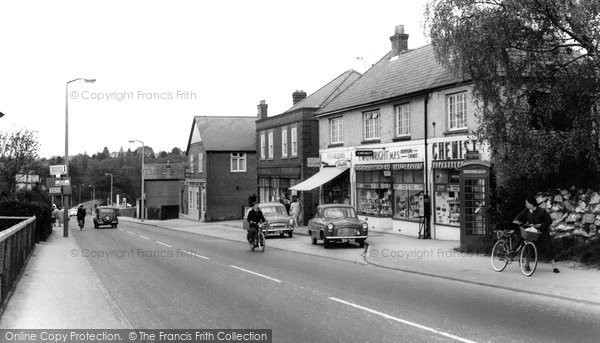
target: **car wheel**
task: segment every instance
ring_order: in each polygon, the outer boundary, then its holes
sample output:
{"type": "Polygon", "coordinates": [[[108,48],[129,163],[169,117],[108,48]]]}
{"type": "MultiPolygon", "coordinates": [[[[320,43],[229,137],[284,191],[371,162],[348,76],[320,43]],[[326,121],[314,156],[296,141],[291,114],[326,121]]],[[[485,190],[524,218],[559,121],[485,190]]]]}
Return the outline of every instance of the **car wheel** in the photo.
{"type": "Polygon", "coordinates": [[[323,240],[323,245],[325,249],[329,249],[331,247],[331,243],[326,239],[323,240]]]}
{"type": "Polygon", "coordinates": [[[312,244],[312,245],[316,245],[317,243],[317,238],[311,238],[312,244]]]}
{"type": "Polygon", "coordinates": [[[95,223],[94,224],[94,228],[97,229],[99,228],[99,225],[95,223]]]}
{"type": "Polygon", "coordinates": [[[281,232],[279,233],[281,238],[285,237],[284,236],[284,232],[283,231],[279,231],[281,232]]]}
{"type": "Polygon", "coordinates": [[[291,230],[289,231],[288,232],[288,237],[291,238],[293,237],[293,231],[291,230]]]}

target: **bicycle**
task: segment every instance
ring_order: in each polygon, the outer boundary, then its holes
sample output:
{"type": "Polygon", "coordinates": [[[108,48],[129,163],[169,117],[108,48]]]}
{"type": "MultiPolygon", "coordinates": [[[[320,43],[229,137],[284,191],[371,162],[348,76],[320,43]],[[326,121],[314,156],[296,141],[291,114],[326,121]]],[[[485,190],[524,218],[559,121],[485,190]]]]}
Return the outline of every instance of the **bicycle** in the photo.
{"type": "Polygon", "coordinates": [[[264,251],[266,247],[266,241],[264,231],[264,223],[259,223],[251,222],[251,224],[255,224],[259,227],[258,228],[249,243],[250,250],[253,251],[257,248],[258,248],[260,252],[264,252],[264,251]]]}
{"type": "Polygon", "coordinates": [[[525,276],[530,276],[535,272],[538,261],[538,255],[536,246],[534,242],[538,240],[541,234],[538,232],[527,231],[524,227],[520,226],[520,237],[517,237],[516,230],[495,230],[498,240],[493,246],[491,254],[491,260],[492,266],[495,271],[500,272],[504,270],[508,264],[512,263],[517,255],[521,271],[525,276]]]}

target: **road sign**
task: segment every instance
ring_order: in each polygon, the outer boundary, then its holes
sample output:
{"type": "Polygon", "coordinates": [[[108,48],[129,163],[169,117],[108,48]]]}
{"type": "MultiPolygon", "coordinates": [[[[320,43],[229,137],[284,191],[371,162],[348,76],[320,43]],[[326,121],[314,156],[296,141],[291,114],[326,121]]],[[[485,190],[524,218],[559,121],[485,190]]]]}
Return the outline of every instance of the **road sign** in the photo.
{"type": "Polygon", "coordinates": [[[65,179],[63,180],[55,180],[55,186],[70,186],[70,179],[65,179]]]}
{"type": "Polygon", "coordinates": [[[50,175],[57,175],[57,176],[61,175],[66,174],[66,165],[51,165],[50,168],[50,175]]]}
{"type": "Polygon", "coordinates": [[[61,187],[50,187],[49,189],[49,193],[52,194],[61,194],[61,187]]]}
{"type": "Polygon", "coordinates": [[[355,156],[373,156],[373,150],[356,150],[355,152],[355,156]]]}

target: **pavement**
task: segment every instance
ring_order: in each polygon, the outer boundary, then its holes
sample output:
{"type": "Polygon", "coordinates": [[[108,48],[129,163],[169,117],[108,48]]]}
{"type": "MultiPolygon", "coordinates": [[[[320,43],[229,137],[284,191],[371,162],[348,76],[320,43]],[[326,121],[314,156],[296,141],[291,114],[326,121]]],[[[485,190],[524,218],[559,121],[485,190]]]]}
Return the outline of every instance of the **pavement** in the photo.
{"type": "MultiPolygon", "coordinates": [[[[549,263],[540,263],[532,277],[522,275],[517,262],[510,264],[503,272],[496,272],[492,269],[489,256],[457,252],[459,241],[424,240],[401,235],[371,231],[364,249],[347,243],[325,250],[321,244],[312,245],[307,233],[307,227],[298,227],[294,232],[294,238],[276,237],[267,239],[267,249],[276,249],[363,264],[373,267],[423,275],[434,278],[479,285],[494,288],[592,305],[600,307],[600,270],[586,267],[569,262],[557,262],[560,273],[554,274],[549,263]]],[[[64,259],[65,251],[78,248],[77,243],[71,234],[68,238],[62,237],[62,228],[56,228],[48,241],[38,244],[0,318],[0,329],[81,328],[131,328],[130,324],[114,303],[86,259],[64,259]]],[[[204,223],[186,219],[156,220],[141,220],[128,217],[120,217],[121,222],[130,222],[144,225],[151,229],[177,230],[244,243],[246,242],[241,220],[204,223]]]]}

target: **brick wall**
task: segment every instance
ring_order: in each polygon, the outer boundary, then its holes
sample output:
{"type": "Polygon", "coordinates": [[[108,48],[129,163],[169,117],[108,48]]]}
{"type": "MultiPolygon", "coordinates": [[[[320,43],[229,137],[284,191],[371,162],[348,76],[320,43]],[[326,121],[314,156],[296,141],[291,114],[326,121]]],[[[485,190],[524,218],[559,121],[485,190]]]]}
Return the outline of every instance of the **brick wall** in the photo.
{"type": "Polygon", "coordinates": [[[165,205],[179,205],[179,180],[146,180],[145,187],[146,198],[145,203],[146,208],[154,207],[159,208],[165,205]]]}

